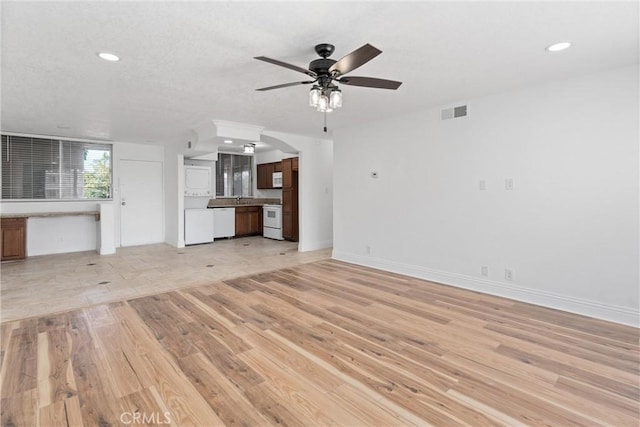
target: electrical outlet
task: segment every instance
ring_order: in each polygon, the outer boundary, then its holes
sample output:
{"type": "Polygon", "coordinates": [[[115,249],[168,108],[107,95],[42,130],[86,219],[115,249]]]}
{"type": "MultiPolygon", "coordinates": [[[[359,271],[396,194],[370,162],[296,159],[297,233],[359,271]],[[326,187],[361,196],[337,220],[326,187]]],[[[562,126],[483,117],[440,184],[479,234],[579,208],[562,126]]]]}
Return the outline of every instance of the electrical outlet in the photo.
{"type": "Polygon", "coordinates": [[[479,190],[481,191],[485,191],[487,189],[486,180],[482,179],[480,180],[479,181],[479,190]]]}
{"type": "Polygon", "coordinates": [[[513,281],[514,279],[514,270],[510,269],[505,269],[505,279],[508,281],[513,281]]]}
{"type": "Polygon", "coordinates": [[[367,245],[366,248],[366,253],[367,255],[371,255],[372,251],[372,250],[371,246],[367,245]]]}
{"type": "Polygon", "coordinates": [[[483,266],[485,265],[481,266],[481,276],[486,277],[488,277],[489,273],[489,269],[488,266],[483,266]]]}
{"type": "Polygon", "coordinates": [[[514,179],[512,178],[506,178],[505,181],[505,189],[508,190],[514,190],[514,179]]]}

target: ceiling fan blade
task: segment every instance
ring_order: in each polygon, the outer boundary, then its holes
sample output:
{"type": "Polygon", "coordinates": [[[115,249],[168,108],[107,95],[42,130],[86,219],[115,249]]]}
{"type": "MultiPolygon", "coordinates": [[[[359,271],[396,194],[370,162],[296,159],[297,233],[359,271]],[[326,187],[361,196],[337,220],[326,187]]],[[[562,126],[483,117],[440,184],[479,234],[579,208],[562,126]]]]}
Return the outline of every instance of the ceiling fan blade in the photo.
{"type": "Polygon", "coordinates": [[[267,87],[256,89],[258,91],[265,91],[269,90],[276,89],[293,86],[304,84],[310,84],[315,82],[313,81],[304,81],[300,82],[294,82],[283,84],[267,87]]]}
{"type": "Polygon", "coordinates": [[[403,82],[376,78],[366,77],[345,76],[337,80],[339,83],[349,85],[375,88],[388,89],[396,90],[403,82]]]}
{"type": "Polygon", "coordinates": [[[259,60],[266,62],[286,68],[303,73],[315,78],[316,77],[316,73],[298,66],[290,64],[277,60],[262,56],[257,57],[253,58],[259,60]]]}
{"type": "Polygon", "coordinates": [[[340,75],[343,75],[363,65],[383,52],[369,44],[366,44],[345,56],[338,61],[329,68],[329,72],[332,73],[336,72],[340,75]]]}

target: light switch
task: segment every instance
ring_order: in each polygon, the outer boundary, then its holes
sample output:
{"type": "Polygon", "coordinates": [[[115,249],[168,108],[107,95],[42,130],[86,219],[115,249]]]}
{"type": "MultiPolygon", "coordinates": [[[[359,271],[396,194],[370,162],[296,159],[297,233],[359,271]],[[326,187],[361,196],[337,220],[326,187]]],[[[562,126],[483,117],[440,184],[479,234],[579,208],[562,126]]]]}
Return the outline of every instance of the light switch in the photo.
{"type": "Polygon", "coordinates": [[[483,191],[487,189],[486,182],[486,180],[482,179],[483,180],[479,180],[479,190],[483,191]]]}

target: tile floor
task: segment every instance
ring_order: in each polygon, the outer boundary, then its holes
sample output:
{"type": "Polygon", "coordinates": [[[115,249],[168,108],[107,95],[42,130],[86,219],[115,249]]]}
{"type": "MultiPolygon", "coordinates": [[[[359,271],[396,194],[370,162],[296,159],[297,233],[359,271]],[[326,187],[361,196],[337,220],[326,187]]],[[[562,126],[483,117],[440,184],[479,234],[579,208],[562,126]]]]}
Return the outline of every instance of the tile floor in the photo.
{"type": "Polygon", "coordinates": [[[297,243],[271,240],[260,237],[242,238],[216,241],[212,244],[192,246],[180,249],[165,244],[120,248],[115,255],[101,256],[94,252],[87,252],[31,257],[24,261],[4,263],[0,266],[0,321],[4,322],[47,314],[56,313],[107,302],[118,301],[161,292],[211,283],[215,281],[273,270],[330,258],[331,249],[301,253],[297,251],[297,243]]]}

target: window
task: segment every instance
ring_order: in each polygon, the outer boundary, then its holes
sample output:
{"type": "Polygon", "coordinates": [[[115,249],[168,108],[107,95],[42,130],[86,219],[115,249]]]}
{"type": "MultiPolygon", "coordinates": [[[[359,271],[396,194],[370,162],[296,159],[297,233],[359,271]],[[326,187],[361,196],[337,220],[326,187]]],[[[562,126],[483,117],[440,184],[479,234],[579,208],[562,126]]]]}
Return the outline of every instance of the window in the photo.
{"type": "Polygon", "coordinates": [[[253,157],[251,156],[219,153],[216,165],[216,197],[248,197],[252,196],[252,181],[253,157]]]}
{"type": "Polygon", "coordinates": [[[2,135],[1,139],[2,179],[2,199],[70,200],[107,199],[112,198],[112,148],[110,144],[18,136],[2,135]]]}

